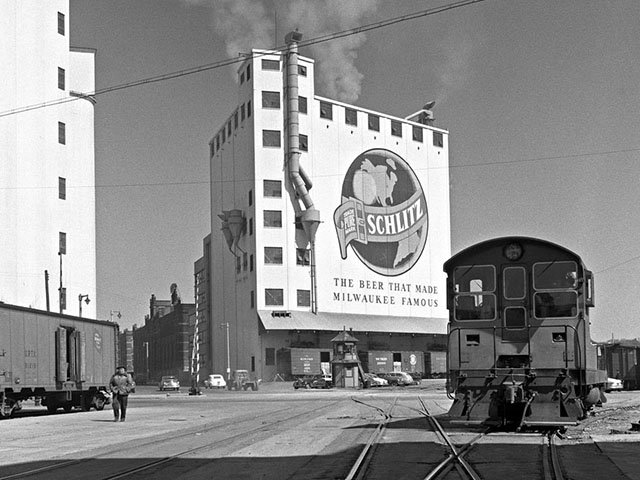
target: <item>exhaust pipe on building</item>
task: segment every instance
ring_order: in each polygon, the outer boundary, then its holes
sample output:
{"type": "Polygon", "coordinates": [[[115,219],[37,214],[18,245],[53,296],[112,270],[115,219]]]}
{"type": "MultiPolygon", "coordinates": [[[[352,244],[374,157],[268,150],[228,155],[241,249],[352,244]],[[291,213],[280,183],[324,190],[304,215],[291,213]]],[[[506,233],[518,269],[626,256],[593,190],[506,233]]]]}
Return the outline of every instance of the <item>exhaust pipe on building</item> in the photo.
{"type": "Polygon", "coordinates": [[[296,197],[292,201],[296,217],[296,222],[300,221],[310,244],[311,292],[311,311],[317,314],[317,291],[315,265],[315,235],[320,222],[320,212],[316,209],[309,193],[312,184],[309,178],[300,166],[299,129],[298,74],[298,42],[303,38],[301,33],[296,31],[286,34],[285,41],[288,47],[286,51],[286,63],[285,74],[287,139],[285,157],[286,168],[296,197]],[[300,204],[300,200],[305,209],[303,210],[300,204]]]}

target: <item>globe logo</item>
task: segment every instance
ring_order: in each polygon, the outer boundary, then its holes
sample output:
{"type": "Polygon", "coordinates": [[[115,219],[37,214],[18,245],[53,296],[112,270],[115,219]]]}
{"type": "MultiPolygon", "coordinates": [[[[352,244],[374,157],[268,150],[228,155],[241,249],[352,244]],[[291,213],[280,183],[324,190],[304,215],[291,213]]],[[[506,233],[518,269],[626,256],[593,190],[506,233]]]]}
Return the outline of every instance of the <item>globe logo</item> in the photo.
{"type": "Polygon", "coordinates": [[[374,272],[387,276],[401,275],[411,269],[419,259],[427,240],[428,224],[428,213],[425,195],[417,177],[406,161],[393,152],[383,149],[372,149],[361,154],[352,162],[345,175],[342,190],[342,203],[333,214],[342,259],[347,259],[347,247],[351,247],[361,261],[374,272]]]}

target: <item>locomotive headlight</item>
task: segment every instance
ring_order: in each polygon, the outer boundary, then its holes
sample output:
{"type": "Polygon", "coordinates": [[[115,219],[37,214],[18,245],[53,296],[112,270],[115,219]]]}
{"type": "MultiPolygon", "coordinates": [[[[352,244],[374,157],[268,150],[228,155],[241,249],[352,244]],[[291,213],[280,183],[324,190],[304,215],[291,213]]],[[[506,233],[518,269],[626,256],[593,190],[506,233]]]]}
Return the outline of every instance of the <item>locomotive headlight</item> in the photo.
{"type": "Polygon", "coordinates": [[[518,243],[514,242],[506,245],[503,250],[503,254],[508,260],[513,261],[519,260],[522,256],[523,252],[522,246],[518,243]]]}

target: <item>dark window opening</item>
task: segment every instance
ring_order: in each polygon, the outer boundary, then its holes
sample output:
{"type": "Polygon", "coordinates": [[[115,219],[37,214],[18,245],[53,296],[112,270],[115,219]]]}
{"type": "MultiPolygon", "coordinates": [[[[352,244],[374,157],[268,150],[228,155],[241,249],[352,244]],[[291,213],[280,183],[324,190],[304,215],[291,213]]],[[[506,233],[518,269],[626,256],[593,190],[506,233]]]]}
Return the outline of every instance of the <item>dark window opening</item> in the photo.
{"type": "Polygon", "coordinates": [[[280,69],[280,63],[278,60],[262,59],[261,63],[263,71],[264,70],[270,70],[279,71],[280,69]]]}
{"type": "Polygon", "coordinates": [[[380,132],[380,117],[375,115],[369,114],[368,117],[368,126],[369,130],[380,132]]]}
{"type": "Polygon", "coordinates": [[[328,103],[329,102],[320,101],[320,118],[329,119],[327,120],[332,120],[332,104],[328,103]]]}
{"type": "Polygon", "coordinates": [[[398,121],[392,119],[391,124],[391,135],[399,137],[402,137],[402,123],[398,121]]]}
{"type": "Polygon", "coordinates": [[[348,125],[357,126],[357,111],[353,109],[347,108],[345,110],[345,123],[348,125]]]}
{"type": "Polygon", "coordinates": [[[265,348],[265,366],[274,366],[275,364],[275,348],[265,348]]]}
{"type": "Polygon", "coordinates": [[[433,132],[433,145],[437,147],[442,148],[443,146],[443,134],[440,132],[433,132]]]}
{"type": "Polygon", "coordinates": [[[412,127],[413,133],[413,140],[419,142],[423,143],[423,129],[419,127],[415,126],[412,127]]]}

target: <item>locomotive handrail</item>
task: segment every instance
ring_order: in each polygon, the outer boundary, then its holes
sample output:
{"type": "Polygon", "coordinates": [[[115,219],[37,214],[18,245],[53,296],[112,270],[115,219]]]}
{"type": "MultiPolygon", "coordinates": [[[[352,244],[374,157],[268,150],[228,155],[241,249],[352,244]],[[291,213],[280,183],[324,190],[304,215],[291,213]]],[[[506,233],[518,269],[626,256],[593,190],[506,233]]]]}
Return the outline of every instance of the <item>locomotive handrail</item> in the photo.
{"type": "MultiPolygon", "coordinates": [[[[527,324],[527,340],[529,364],[529,368],[534,368],[533,361],[531,355],[531,339],[530,328],[564,328],[564,364],[565,369],[569,370],[569,364],[568,335],[569,330],[573,330],[573,341],[575,348],[576,356],[574,360],[576,369],[580,369],[587,362],[583,362],[583,356],[587,355],[582,350],[579,333],[577,328],[569,324],[557,325],[544,325],[534,326],[527,324]]],[[[457,333],[458,352],[457,365],[458,369],[462,369],[462,357],[461,332],[466,330],[473,331],[489,331],[493,330],[493,365],[497,365],[497,333],[508,329],[505,327],[490,326],[486,327],[456,327],[449,332],[447,338],[447,388],[450,383],[450,378],[451,365],[449,361],[450,353],[449,345],[453,334],[457,333]]]]}

